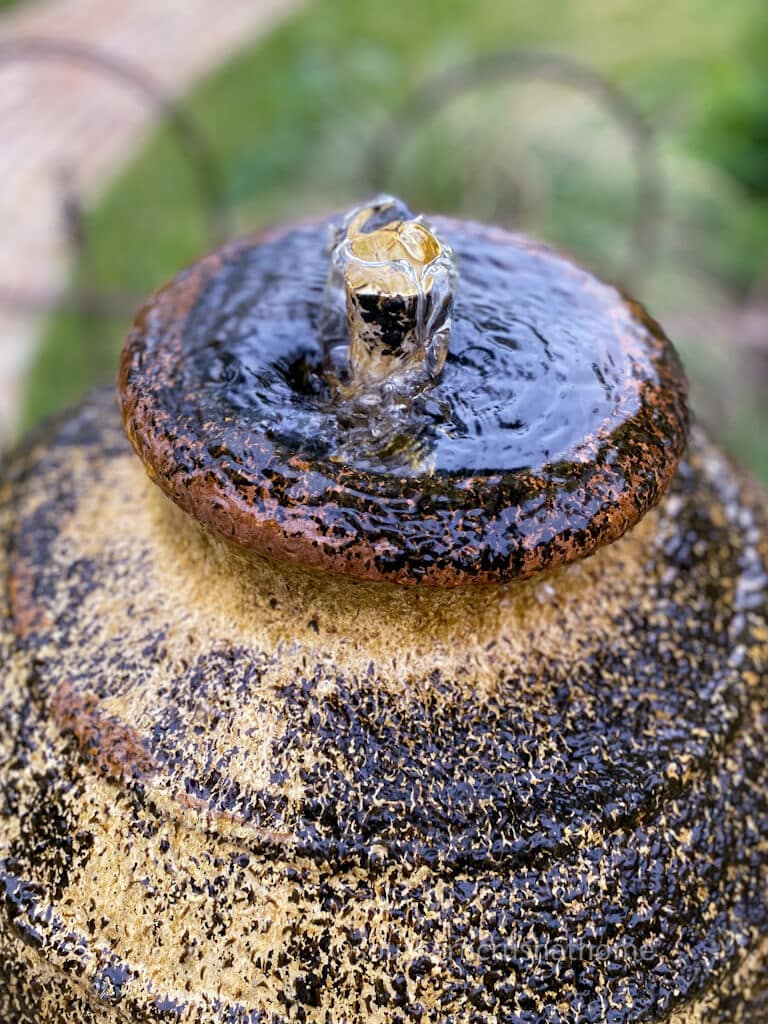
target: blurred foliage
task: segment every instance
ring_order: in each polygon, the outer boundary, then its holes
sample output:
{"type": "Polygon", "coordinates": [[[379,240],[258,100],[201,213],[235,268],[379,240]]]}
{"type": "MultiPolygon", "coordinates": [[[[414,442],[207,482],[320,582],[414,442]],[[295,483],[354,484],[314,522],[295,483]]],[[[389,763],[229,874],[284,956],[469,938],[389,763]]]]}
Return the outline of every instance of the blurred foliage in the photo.
{"type": "MultiPolygon", "coordinates": [[[[689,364],[700,409],[755,468],[768,476],[768,414],[733,337],[723,318],[768,275],[768,8],[763,0],[672,0],[653,6],[633,0],[561,0],[554,18],[532,0],[449,0],[408,5],[402,0],[327,0],[310,6],[227,65],[196,90],[188,102],[223,163],[227,201],[237,233],[339,207],[372,191],[363,174],[364,159],[382,127],[430,74],[508,46],[566,55],[603,73],[656,125],[666,186],[663,239],[651,273],[638,286],[641,297],[673,332],[689,364]],[[721,399],[723,376],[738,381],[727,401],[721,399]]],[[[594,103],[563,85],[519,81],[473,89],[412,135],[402,138],[392,179],[378,184],[399,192],[417,208],[444,210],[515,225],[548,238],[610,278],[625,260],[635,183],[627,138],[594,103]]],[[[142,296],[211,245],[192,176],[169,132],[162,128],[88,218],[89,250],[73,274],[76,281],[142,296]]],[[[28,395],[28,422],[74,400],[94,381],[112,376],[127,318],[83,318],[63,309],[51,320],[28,395]]]]}
{"type": "Polygon", "coordinates": [[[746,39],[743,53],[726,68],[721,69],[710,81],[707,101],[710,111],[707,120],[693,136],[695,147],[704,155],[717,160],[755,199],[768,200],[768,61],[768,7],[761,16],[754,21],[753,30],[746,39]]]}

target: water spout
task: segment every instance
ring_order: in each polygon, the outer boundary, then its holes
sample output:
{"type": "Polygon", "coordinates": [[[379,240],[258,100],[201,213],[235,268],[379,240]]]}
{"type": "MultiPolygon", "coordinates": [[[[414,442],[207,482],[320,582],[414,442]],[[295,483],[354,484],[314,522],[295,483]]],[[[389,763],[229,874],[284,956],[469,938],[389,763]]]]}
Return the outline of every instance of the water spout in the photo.
{"type": "Polygon", "coordinates": [[[456,271],[453,253],[422,218],[416,218],[400,200],[384,196],[350,212],[333,240],[328,301],[338,312],[342,304],[346,314],[348,386],[352,392],[379,391],[400,393],[401,398],[435,382],[443,369],[448,349],[456,271]]]}

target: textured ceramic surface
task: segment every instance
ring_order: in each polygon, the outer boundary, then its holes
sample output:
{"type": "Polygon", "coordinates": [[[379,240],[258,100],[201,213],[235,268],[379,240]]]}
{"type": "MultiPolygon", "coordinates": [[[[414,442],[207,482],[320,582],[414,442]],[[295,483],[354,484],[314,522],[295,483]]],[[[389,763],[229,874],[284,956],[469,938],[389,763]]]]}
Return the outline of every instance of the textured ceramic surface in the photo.
{"type": "Polygon", "coordinates": [[[409,424],[410,441],[423,449],[415,470],[399,454],[370,450],[343,457],[346,428],[327,401],[320,378],[321,342],[318,325],[328,265],[326,224],[304,227],[261,243],[231,246],[183,274],[146,304],[128,340],[121,373],[124,419],[133,443],[155,479],[180,506],[238,543],[263,553],[365,579],[443,586],[526,578],[544,569],[582,557],[626,531],[656,502],[671,478],[686,440],[685,381],[673,347],[643,310],[545,247],[498,230],[433,217],[432,222],[456,253],[459,271],[448,360],[436,386],[426,394],[420,416],[409,424]]]}
{"type": "Polygon", "coordinates": [[[762,497],[699,437],[667,497],[629,536],[585,560],[523,585],[442,591],[363,584],[275,568],[206,533],[151,485],[122,435],[112,396],[99,396],[12,462],[4,487],[0,652],[3,668],[1,853],[5,900],[1,927],[0,1019],[12,1024],[124,1021],[638,1022],[652,1020],[761,1023],[767,1014],[768,659],[768,555],[762,497]],[[592,942],[611,951],[557,964],[529,947],[592,942]]]}

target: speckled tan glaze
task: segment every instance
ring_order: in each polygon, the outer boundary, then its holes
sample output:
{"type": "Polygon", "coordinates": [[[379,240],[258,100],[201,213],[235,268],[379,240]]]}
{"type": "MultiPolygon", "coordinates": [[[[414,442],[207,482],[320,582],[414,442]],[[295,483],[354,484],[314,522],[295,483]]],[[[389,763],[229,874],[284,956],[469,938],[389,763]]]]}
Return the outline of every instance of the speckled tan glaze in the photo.
{"type": "Polygon", "coordinates": [[[768,550],[764,498],[699,434],[668,495],[621,541],[528,583],[436,590],[359,582],[271,564],[191,520],[151,484],[124,438],[112,396],[95,394],[83,408],[34,440],[6,466],[0,497],[0,666],[2,670],[0,848],[0,1019],[6,1024],[117,1024],[179,1021],[188,1024],[358,1024],[567,1024],[667,1021],[673,1024],[762,1024],[768,1016],[768,550]],[[553,963],[526,943],[603,944],[609,953],[553,963]]]}

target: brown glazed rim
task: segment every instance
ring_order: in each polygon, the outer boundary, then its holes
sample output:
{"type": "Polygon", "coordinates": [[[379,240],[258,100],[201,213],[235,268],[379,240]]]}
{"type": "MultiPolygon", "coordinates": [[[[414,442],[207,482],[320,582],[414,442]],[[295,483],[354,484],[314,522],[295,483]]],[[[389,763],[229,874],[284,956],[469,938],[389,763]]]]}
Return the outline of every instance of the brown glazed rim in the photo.
{"type": "MultiPolygon", "coordinates": [[[[584,557],[621,536],[661,499],[686,448],[688,431],[687,384],[676,352],[657,323],[637,304],[615,292],[616,309],[642,326],[642,352],[637,337],[622,336],[621,343],[653,371],[653,378],[634,384],[641,397],[639,409],[614,435],[585,437],[574,461],[546,467],[546,473],[526,471],[397,477],[304,457],[256,434],[248,439],[248,458],[233,465],[226,445],[218,452],[202,434],[210,425],[173,417],[160,397],[174,387],[174,369],[183,358],[185,325],[197,302],[223,266],[244,250],[280,238],[290,227],[231,243],[191,266],[154,294],[137,315],[122,353],[118,394],[127,435],[154,482],[178,505],[199,522],[239,546],[263,556],[362,580],[434,587],[500,583],[524,579],[584,557]]],[[[496,228],[436,217],[429,220],[443,231],[473,233],[567,262],[540,244],[496,228]]]]}

